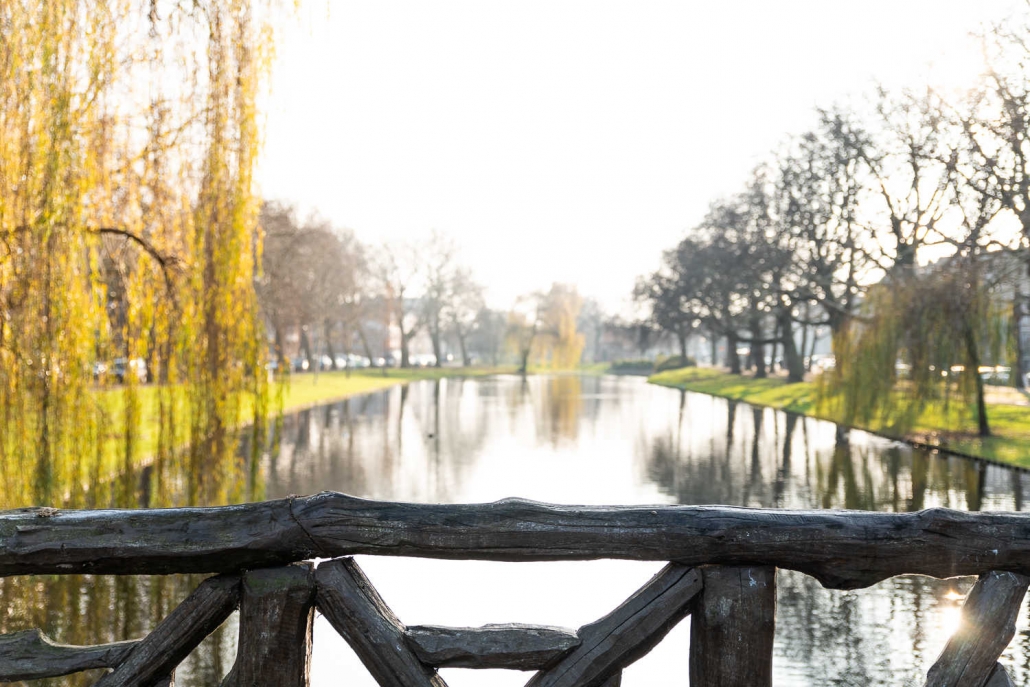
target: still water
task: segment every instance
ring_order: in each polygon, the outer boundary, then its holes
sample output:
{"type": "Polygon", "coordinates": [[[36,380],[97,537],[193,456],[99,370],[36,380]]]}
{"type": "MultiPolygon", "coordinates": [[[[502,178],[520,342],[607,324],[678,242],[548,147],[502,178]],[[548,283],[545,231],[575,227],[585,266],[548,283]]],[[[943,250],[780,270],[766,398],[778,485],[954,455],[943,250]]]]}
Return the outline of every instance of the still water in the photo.
{"type": "MultiPolygon", "coordinates": [[[[1030,474],[917,450],[859,432],[839,433],[833,424],[649,385],[642,378],[557,376],[421,382],[284,417],[275,448],[256,463],[243,458],[230,477],[242,485],[243,500],[336,490],[367,498],[424,502],[484,502],[512,496],[569,504],[725,504],[756,507],[829,508],[905,511],[940,506],[971,510],[1022,510],[1030,474]]],[[[956,623],[961,599],[972,581],[902,577],[856,592],[827,591],[802,574],[779,572],[774,684],[783,686],[920,684],[956,623]]],[[[500,563],[359,557],[359,564],[404,623],[465,626],[517,622],[577,627],[609,612],[652,576],[662,564],[619,561],[552,563],[500,563]]],[[[6,608],[2,631],[41,625],[61,641],[85,643],[139,637],[196,585],[199,577],[79,577],[0,579],[0,601],[6,608]]],[[[342,640],[320,616],[316,621],[312,676],[315,686],[375,687],[373,681],[342,640]]],[[[676,627],[654,651],[625,671],[623,686],[686,685],[689,618],[676,627]]],[[[215,685],[232,664],[236,629],[232,620],[202,646],[177,673],[177,685],[215,685]]],[[[449,669],[441,672],[451,687],[524,685],[527,673],[449,669]]],[[[1028,610],[1024,607],[1015,639],[1003,658],[1016,685],[1030,685],[1028,610]]],[[[164,475],[165,485],[183,477],[164,475]]],[[[89,684],[66,680],[42,684],[89,684]]]]}

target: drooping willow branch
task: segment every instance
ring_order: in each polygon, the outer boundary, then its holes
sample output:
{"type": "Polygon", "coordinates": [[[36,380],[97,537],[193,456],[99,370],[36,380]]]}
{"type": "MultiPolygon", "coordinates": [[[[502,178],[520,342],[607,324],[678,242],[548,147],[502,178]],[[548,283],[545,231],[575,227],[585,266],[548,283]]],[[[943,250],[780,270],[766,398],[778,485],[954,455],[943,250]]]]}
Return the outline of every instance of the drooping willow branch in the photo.
{"type": "Polygon", "coordinates": [[[150,241],[135,233],[125,229],[114,227],[101,227],[96,229],[91,229],[90,232],[101,235],[110,235],[119,236],[133,242],[153,259],[159,266],[165,281],[166,288],[170,296],[174,298],[174,293],[170,270],[182,266],[183,262],[178,256],[162,254],[150,241]]]}

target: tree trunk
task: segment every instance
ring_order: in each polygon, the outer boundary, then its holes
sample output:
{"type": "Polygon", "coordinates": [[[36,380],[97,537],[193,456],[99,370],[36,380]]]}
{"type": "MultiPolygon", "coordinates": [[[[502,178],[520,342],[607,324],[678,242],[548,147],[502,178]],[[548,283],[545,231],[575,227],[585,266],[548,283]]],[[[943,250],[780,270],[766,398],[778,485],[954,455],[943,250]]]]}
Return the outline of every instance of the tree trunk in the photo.
{"type": "Polygon", "coordinates": [[[465,331],[460,327],[456,328],[461,353],[463,366],[467,367],[471,366],[471,360],[468,353],[466,341],[467,335],[465,331]]]}
{"type": "MultiPolygon", "coordinates": [[[[755,366],[755,371],[754,378],[759,379],[767,378],[767,371],[764,354],[765,348],[763,343],[752,342],[750,355],[755,366]]],[[[761,335],[760,329],[752,332],[752,336],[758,339],[761,335]]]]}
{"type": "Polygon", "coordinates": [[[810,327],[808,323],[810,319],[810,302],[805,301],[803,311],[803,316],[805,324],[802,325],[802,334],[800,352],[803,359],[802,363],[805,371],[810,371],[810,356],[806,358],[806,354],[808,349],[808,339],[810,327]]]}
{"type": "Polygon", "coordinates": [[[687,349],[688,335],[682,331],[678,331],[677,336],[679,343],[682,360],[681,362],[685,365],[687,358],[687,349]]]}
{"type": "Polygon", "coordinates": [[[519,374],[526,375],[528,368],[528,359],[530,355],[531,348],[528,347],[523,349],[520,353],[520,365],[518,371],[519,374]]]}
{"type": "Polygon", "coordinates": [[[1014,387],[1021,390],[1026,388],[1026,372],[1024,358],[1025,354],[1022,335],[1024,315],[1027,309],[1024,302],[1025,297],[1022,293],[1022,289],[1017,286],[1013,307],[1013,321],[1016,350],[1016,362],[1011,367],[1014,374],[1012,381],[1014,387]]]}
{"type": "Polygon", "coordinates": [[[357,332],[364,352],[370,363],[375,359],[363,327],[360,324],[357,328],[357,332]]]}
{"type": "Polygon", "coordinates": [[[435,360],[434,367],[438,368],[442,367],[441,334],[439,325],[437,325],[430,327],[430,337],[433,349],[435,360]]]}
{"type": "Polygon", "coordinates": [[[300,340],[301,348],[305,357],[309,362],[309,366],[313,361],[311,350],[310,341],[307,335],[306,329],[302,326],[300,329],[300,340]]]}
{"type": "Polygon", "coordinates": [[[990,432],[984,395],[984,384],[979,372],[980,360],[975,333],[971,324],[967,320],[964,335],[969,363],[969,371],[974,377],[976,392],[978,434],[981,438],[990,436],[990,432]]]}
{"type": "Polygon", "coordinates": [[[404,332],[402,328],[401,333],[401,356],[400,367],[406,369],[410,367],[409,340],[411,333],[409,332],[404,332]]]}
{"type": "Polygon", "coordinates": [[[714,368],[717,364],[717,357],[718,337],[713,333],[709,334],[710,354],[710,363],[714,368]]]}
{"type": "Polygon", "coordinates": [[[812,359],[815,354],[815,350],[818,339],[817,335],[818,331],[817,329],[812,331],[812,335],[807,357],[806,362],[806,372],[810,372],[812,368],[812,359]]]}
{"type": "Polygon", "coordinates": [[[799,354],[795,343],[791,320],[788,312],[784,312],[780,317],[779,327],[783,349],[784,363],[788,372],[788,383],[797,383],[803,381],[805,370],[803,357],[799,354]]]}
{"type": "Polygon", "coordinates": [[[331,336],[333,325],[332,321],[328,318],[326,318],[323,325],[325,342],[325,350],[330,359],[330,369],[334,370],[338,369],[336,362],[336,355],[332,343],[332,338],[331,336]]]}
{"type": "Polygon", "coordinates": [[[731,373],[737,375],[741,374],[741,367],[740,358],[737,352],[738,337],[735,331],[732,331],[726,335],[727,354],[726,352],[727,363],[731,373]]]}
{"type": "Polygon", "coordinates": [[[275,356],[279,371],[282,372],[286,366],[287,362],[284,351],[281,327],[277,324],[274,328],[274,336],[275,356]]]}

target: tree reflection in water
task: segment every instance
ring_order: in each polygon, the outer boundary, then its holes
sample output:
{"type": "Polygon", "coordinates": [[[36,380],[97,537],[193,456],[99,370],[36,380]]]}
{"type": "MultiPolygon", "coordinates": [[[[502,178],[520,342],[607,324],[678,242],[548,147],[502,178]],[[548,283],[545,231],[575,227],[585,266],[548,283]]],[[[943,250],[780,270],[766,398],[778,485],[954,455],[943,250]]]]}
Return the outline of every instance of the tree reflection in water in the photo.
{"type": "MultiPolygon", "coordinates": [[[[563,376],[427,381],[293,414],[272,425],[265,450],[253,451],[251,434],[244,432],[235,463],[207,466],[190,477],[183,462],[173,456],[105,480],[99,478],[87,493],[69,498],[67,505],[136,507],[231,503],[332,489],[370,498],[435,502],[477,502],[512,496],[567,502],[722,504],[785,508],[843,508],[906,512],[936,506],[976,510],[1017,510],[1023,507],[1024,473],[918,450],[802,417],[647,385],[641,379],[563,376]]],[[[856,592],[825,591],[811,578],[785,570],[778,580],[776,685],[877,685],[919,683],[943,645],[969,582],[902,576],[856,592]]],[[[40,626],[57,641],[72,643],[105,642],[140,637],[198,584],[201,576],[133,577],[71,576],[0,579],[3,632],[40,626]]],[[[233,662],[236,630],[233,618],[192,656],[177,676],[179,685],[215,685],[233,662]]],[[[1027,612],[1024,608],[1017,636],[1004,658],[1017,685],[1030,679],[1027,612]]],[[[8,491],[5,507],[32,505],[24,492],[8,491]]],[[[95,675],[36,684],[88,685],[95,675]]],[[[421,574],[418,561],[409,562],[411,574],[421,574]]],[[[635,687],[631,670],[623,684],[635,687]]]]}
{"type": "MultiPolygon", "coordinates": [[[[693,395],[679,425],[654,438],[646,462],[648,474],[676,502],[686,504],[715,503],[788,508],[837,508],[888,511],[913,511],[935,506],[972,510],[1021,510],[1025,473],[906,446],[786,413],[754,409],[751,421],[742,425],[735,417],[734,403],[693,395]],[[710,456],[726,456],[723,462],[699,459],[678,437],[705,434],[710,456]],[[708,410],[712,405],[726,408],[725,432],[708,425],[719,415],[708,410]],[[776,476],[766,497],[759,488],[762,471],[776,476]]],[[[920,684],[953,627],[963,597],[973,579],[939,580],[918,576],[895,577],[866,590],[842,592],[823,589],[813,578],[783,570],[778,579],[777,656],[777,684],[856,685],[920,684]]],[[[1004,656],[1016,685],[1030,678],[1028,628],[1030,617],[1024,604],[1018,634],[1004,656]]]]}

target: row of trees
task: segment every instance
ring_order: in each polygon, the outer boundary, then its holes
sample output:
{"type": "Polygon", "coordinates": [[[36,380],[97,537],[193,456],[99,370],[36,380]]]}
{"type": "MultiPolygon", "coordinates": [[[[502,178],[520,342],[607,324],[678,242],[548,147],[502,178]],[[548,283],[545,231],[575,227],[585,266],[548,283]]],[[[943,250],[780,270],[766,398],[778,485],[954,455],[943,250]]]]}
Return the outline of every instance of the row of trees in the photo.
{"type": "Polygon", "coordinates": [[[293,208],[279,203],[266,203],[259,218],[264,232],[262,271],[256,281],[257,294],[274,340],[274,350],[282,365],[286,365],[286,337],[296,334],[301,355],[311,361],[327,355],[334,370],[339,355],[357,351],[372,359],[390,354],[390,330],[395,334],[402,368],[412,365],[412,341],[421,334],[428,339],[437,367],[447,358],[448,350],[457,351],[464,366],[472,365],[474,359],[495,365],[506,359],[516,360],[523,370],[531,363],[565,369],[579,364],[587,342],[583,330],[599,337],[604,316],[594,301],[585,301],[572,286],[556,284],[548,291],[524,295],[509,312],[487,308],[483,288],[461,260],[457,244],[446,234],[434,231],[423,241],[386,243],[372,247],[359,242],[352,233],[318,218],[300,219],[293,208]]]}
{"type": "Polygon", "coordinates": [[[663,256],[661,268],[639,281],[635,295],[647,305],[651,322],[683,341],[700,329],[713,341],[725,338],[730,370],[740,373],[738,346],[750,346],[749,363],[764,376],[767,345],[780,346],[790,381],[800,381],[806,369],[801,332],[816,324],[830,327],[835,357],[834,389],[849,418],[911,421],[924,401],[957,390],[976,402],[979,433],[989,434],[979,367],[984,360],[997,360],[1008,343],[1014,347],[1014,380],[1023,385],[1025,374],[1019,324],[1026,326],[1025,282],[1030,229],[1030,49],[1025,18],[982,34],[986,64],[983,78],[963,96],[948,97],[935,91],[891,93],[880,90],[862,105],[819,110],[815,127],[791,138],[752,174],[743,191],[713,203],[704,219],[663,256]]]}

